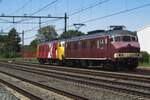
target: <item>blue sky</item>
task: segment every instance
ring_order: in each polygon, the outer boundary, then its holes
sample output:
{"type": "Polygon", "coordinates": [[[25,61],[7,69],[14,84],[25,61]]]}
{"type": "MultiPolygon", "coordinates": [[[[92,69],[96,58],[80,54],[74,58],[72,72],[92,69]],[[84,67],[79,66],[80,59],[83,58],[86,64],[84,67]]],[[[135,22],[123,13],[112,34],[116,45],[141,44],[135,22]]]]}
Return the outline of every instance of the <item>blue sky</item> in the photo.
{"type": "MultiPolygon", "coordinates": [[[[99,2],[101,2],[108,1],[104,3],[103,3],[75,15],[71,16],[69,16],[68,25],[69,26],[75,23],[81,23],[90,19],[101,17],[115,13],[120,11],[125,10],[136,7],[146,4],[150,3],[150,0],[59,0],[47,8],[36,14],[34,15],[41,15],[46,16],[49,14],[52,16],[64,16],[65,11],[69,15],[72,13],[87,7],[90,5],[95,4],[99,2]]],[[[87,25],[79,29],[84,32],[85,32],[97,29],[106,29],[111,25],[123,25],[127,26],[127,29],[134,31],[141,29],[141,28],[150,24],[150,6],[147,7],[139,9],[129,12],[113,16],[106,18],[101,19],[87,23],[84,23],[87,25]]],[[[55,0],[0,0],[0,14],[11,15],[22,15],[26,14],[29,15],[42,7],[55,0]],[[25,5],[24,7],[22,6],[25,5]]],[[[38,27],[38,24],[34,25],[16,24],[8,24],[0,23],[0,29],[2,29],[7,32],[11,28],[7,28],[11,25],[16,28],[18,32],[22,32],[22,30],[26,30],[25,34],[26,41],[25,39],[25,44],[29,44],[35,37],[34,36],[37,34],[37,29],[39,28],[36,28],[32,31],[26,31],[31,29],[34,27],[38,27]],[[33,38],[27,38],[29,37],[33,37],[33,38]]],[[[63,31],[59,29],[62,29],[64,24],[64,20],[61,20],[57,21],[52,21],[54,22],[49,21],[48,23],[44,24],[42,24],[42,26],[49,25],[54,25],[59,34],[63,33],[61,32],[63,31]]],[[[38,22],[38,20],[28,20],[31,22],[38,22]]],[[[68,27],[68,29],[74,29],[74,27],[68,27]]],[[[48,19],[44,20],[45,19],[41,20],[43,21],[50,20],[48,19]]],[[[7,20],[11,20],[13,19],[9,19],[7,20]]]]}

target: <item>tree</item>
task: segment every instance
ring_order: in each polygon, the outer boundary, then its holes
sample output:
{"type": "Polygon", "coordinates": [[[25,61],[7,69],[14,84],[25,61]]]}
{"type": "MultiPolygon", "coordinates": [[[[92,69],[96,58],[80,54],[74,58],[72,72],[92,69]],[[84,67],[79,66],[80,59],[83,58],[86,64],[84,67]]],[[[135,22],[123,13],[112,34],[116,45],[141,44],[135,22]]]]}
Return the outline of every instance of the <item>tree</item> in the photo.
{"type": "Polygon", "coordinates": [[[13,28],[8,32],[8,37],[6,42],[5,43],[5,49],[7,57],[16,57],[20,51],[21,49],[21,47],[19,43],[20,43],[21,39],[19,36],[19,35],[16,30],[17,29],[13,28]]]}
{"type": "Polygon", "coordinates": [[[48,26],[46,26],[38,30],[38,34],[39,33],[37,36],[40,41],[49,41],[57,38],[57,34],[58,35],[55,30],[54,26],[50,25],[48,26]]]}
{"type": "Polygon", "coordinates": [[[149,63],[149,55],[146,51],[142,51],[141,54],[142,58],[141,56],[140,61],[142,63],[149,63]]]}
{"type": "Polygon", "coordinates": [[[27,49],[31,51],[36,51],[37,45],[41,43],[40,42],[39,39],[34,39],[30,44],[29,48],[27,49]]]}
{"type": "Polygon", "coordinates": [[[30,44],[30,46],[34,47],[38,47],[36,46],[41,42],[37,39],[34,39],[30,44]]]}
{"type": "Polygon", "coordinates": [[[78,36],[84,35],[85,34],[79,31],[71,30],[66,31],[68,32],[63,32],[60,36],[61,39],[65,39],[73,37],[78,36]]]}
{"type": "Polygon", "coordinates": [[[6,41],[8,38],[8,36],[6,35],[0,35],[0,53],[1,55],[6,51],[4,50],[6,41]]]}

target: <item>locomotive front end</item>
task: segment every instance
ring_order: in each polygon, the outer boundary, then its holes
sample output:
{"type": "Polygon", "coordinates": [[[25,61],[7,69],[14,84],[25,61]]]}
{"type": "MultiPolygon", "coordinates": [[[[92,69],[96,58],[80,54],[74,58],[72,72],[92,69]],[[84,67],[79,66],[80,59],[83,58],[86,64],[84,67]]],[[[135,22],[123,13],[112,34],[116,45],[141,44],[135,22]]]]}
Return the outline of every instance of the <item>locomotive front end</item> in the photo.
{"type": "Polygon", "coordinates": [[[141,56],[140,55],[140,46],[138,40],[138,38],[135,32],[132,32],[124,30],[117,30],[119,31],[114,31],[117,33],[112,36],[111,37],[112,52],[112,57],[114,61],[116,66],[119,68],[124,68],[133,70],[134,69],[138,66],[138,61],[141,56]]]}

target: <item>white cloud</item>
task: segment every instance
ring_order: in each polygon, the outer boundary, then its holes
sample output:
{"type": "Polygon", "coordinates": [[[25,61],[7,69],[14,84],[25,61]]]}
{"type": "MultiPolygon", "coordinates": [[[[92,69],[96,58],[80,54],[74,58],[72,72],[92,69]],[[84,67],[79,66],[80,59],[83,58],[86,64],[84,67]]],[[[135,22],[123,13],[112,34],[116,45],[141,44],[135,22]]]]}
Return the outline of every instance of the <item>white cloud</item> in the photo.
{"type": "Polygon", "coordinates": [[[150,26],[148,27],[146,27],[142,29],[137,32],[140,44],[141,50],[146,51],[150,54],[150,26]]]}

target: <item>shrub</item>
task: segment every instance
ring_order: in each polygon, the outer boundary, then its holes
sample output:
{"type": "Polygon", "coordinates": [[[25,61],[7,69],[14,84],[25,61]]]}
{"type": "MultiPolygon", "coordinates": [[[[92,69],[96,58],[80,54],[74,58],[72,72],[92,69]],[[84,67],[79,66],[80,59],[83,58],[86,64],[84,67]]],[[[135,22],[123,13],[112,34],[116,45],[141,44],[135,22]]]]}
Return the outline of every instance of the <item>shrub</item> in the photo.
{"type": "Polygon", "coordinates": [[[142,51],[141,54],[142,58],[141,56],[140,61],[142,63],[149,63],[149,56],[150,56],[146,51],[142,51]]]}

